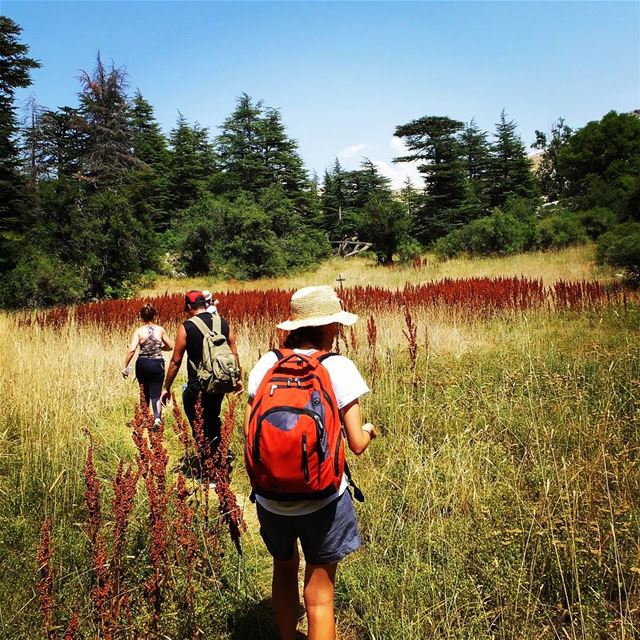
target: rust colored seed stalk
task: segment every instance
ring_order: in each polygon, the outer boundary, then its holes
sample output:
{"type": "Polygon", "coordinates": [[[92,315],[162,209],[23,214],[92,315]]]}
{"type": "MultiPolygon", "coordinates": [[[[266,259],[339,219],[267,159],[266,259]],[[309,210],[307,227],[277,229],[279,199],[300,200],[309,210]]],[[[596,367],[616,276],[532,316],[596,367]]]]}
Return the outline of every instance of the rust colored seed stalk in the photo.
{"type": "Polygon", "coordinates": [[[403,329],[403,333],[407,339],[411,364],[414,369],[416,365],[418,348],[417,335],[417,326],[414,322],[409,308],[406,304],[404,307],[404,316],[406,327],[406,329],[403,329]]]}
{"type": "Polygon", "coordinates": [[[88,448],[84,472],[86,489],[84,495],[88,513],[87,532],[91,545],[95,545],[97,535],[100,528],[101,520],[100,493],[100,482],[97,476],[94,464],[94,446],[91,441],[88,448]]]}
{"type": "Polygon", "coordinates": [[[54,569],[51,561],[52,557],[51,528],[51,519],[47,516],[44,521],[41,534],[41,538],[37,556],[39,579],[37,586],[37,591],[39,596],[40,608],[43,618],[44,633],[50,638],[52,633],[53,605],[53,591],[54,569]]]}
{"type": "Polygon", "coordinates": [[[72,614],[66,631],[64,636],[64,640],[74,640],[79,627],[80,618],[78,612],[72,614]]]}

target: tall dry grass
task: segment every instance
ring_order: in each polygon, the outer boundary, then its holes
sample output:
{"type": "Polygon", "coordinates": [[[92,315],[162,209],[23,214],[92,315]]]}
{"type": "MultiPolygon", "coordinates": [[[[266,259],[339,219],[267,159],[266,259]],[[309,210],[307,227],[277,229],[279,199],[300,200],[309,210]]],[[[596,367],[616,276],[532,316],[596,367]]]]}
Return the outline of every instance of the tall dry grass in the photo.
{"type": "Polygon", "coordinates": [[[372,258],[357,257],[346,259],[334,258],[324,262],[315,270],[279,278],[266,278],[256,281],[220,281],[205,277],[193,277],[177,279],[160,278],[151,286],[141,291],[140,296],[149,296],[186,291],[193,289],[206,289],[217,292],[281,288],[288,289],[317,284],[331,284],[338,288],[336,280],[340,274],[344,277],[344,287],[374,285],[390,288],[401,288],[407,283],[415,284],[446,278],[521,276],[533,279],[542,279],[545,285],[550,285],[559,280],[579,281],[611,278],[611,272],[596,267],[594,263],[595,249],[594,245],[581,245],[553,251],[536,252],[500,257],[463,257],[441,261],[431,254],[425,255],[421,268],[415,268],[411,265],[389,267],[377,265],[372,258]]]}
{"type": "MultiPolygon", "coordinates": [[[[341,565],[336,596],[342,638],[633,638],[638,636],[640,557],[640,469],[638,465],[640,398],[640,313],[633,303],[628,309],[606,308],[580,314],[510,313],[484,321],[442,309],[410,313],[417,347],[415,365],[410,357],[406,320],[400,308],[375,317],[375,354],[371,354],[366,317],[338,345],[371,381],[373,361],[377,369],[370,396],[363,401],[365,416],[381,426],[382,437],[351,467],[368,500],[357,508],[366,547],[341,565]]],[[[89,428],[95,443],[97,475],[105,482],[114,476],[121,460],[132,460],[135,452],[127,426],[138,390],[118,374],[129,335],[70,325],[61,330],[19,327],[14,316],[2,315],[0,330],[7,338],[0,362],[0,512],[2,569],[13,577],[0,586],[0,633],[12,638],[36,638],[42,627],[34,591],[38,542],[44,515],[52,516],[57,598],[70,614],[90,606],[87,577],[79,561],[85,546],[82,472],[88,443],[82,429],[89,428]]],[[[201,624],[214,609],[219,624],[206,628],[204,638],[271,637],[272,615],[263,603],[269,594],[270,561],[260,540],[244,472],[237,468],[232,482],[249,523],[241,559],[230,548],[224,558],[225,571],[194,596],[193,616],[201,624]]],[[[273,327],[258,321],[236,327],[243,366],[247,369],[274,343],[273,327]]],[[[178,461],[183,447],[168,428],[169,469],[178,461]]],[[[134,510],[132,531],[145,531],[141,516],[134,510]]],[[[241,439],[237,428],[231,447],[240,455],[241,439]]],[[[145,562],[133,554],[130,563],[145,562]]]]}

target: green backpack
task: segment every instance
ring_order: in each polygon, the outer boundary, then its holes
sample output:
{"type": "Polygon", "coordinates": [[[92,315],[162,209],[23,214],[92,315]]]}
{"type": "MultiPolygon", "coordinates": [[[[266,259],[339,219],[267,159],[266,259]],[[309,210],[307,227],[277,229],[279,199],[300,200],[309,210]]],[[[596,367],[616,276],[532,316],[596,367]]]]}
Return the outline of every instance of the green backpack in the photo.
{"type": "Polygon", "coordinates": [[[196,316],[189,319],[199,330],[203,334],[202,357],[200,365],[196,366],[193,362],[189,361],[195,370],[201,388],[204,393],[215,394],[222,394],[233,390],[237,385],[240,379],[240,373],[236,359],[230,348],[227,340],[221,330],[221,320],[219,316],[213,315],[212,330],[208,327],[204,321],[196,316]]]}

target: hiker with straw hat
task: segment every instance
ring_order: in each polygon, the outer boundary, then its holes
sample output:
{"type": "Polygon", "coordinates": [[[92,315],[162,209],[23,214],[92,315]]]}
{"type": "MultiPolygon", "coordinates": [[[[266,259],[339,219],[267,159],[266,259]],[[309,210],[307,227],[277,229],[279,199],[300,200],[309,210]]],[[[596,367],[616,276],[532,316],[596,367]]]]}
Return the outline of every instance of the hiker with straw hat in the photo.
{"type": "MultiPolygon", "coordinates": [[[[308,620],[309,638],[334,640],[336,632],[334,613],[334,587],[338,562],[362,544],[349,487],[350,477],[344,458],[343,429],[349,449],[356,455],[363,453],[378,433],[371,423],[363,424],[359,399],[370,390],[353,362],[344,356],[330,353],[340,324],[351,327],[359,317],[344,310],[336,293],[330,286],[309,286],[295,292],[291,299],[290,318],[276,326],[289,332],[283,348],[266,353],[250,372],[248,383],[249,400],[244,420],[245,459],[256,503],[261,535],[273,559],[272,594],[279,632],[283,640],[295,640],[299,601],[298,587],[299,539],[305,559],[304,599],[308,620]]],[[[363,496],[353,484],[356,499],[363,496]]]]}

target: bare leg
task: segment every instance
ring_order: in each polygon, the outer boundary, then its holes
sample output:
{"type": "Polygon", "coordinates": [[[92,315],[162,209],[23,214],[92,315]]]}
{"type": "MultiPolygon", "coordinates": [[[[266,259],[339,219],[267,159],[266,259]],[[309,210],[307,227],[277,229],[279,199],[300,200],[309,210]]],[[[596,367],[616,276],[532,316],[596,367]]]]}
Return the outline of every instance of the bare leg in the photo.
{"type": "Polygon", "coordinates": [[[338,562],[326,565],[307,565],[305,575],[304,598],[308,621],[308,640],[336,640],[336,630],[334,612],[334,589],[337,566],[338,562]]]}
{"type": "Polygon", "coordinates": [[[299,597],[298,588],[298,578],[299,556],[296,544],[295,555],[292,560],[278,560],[274,558],[273,565],[272,598],[276,614],[277,625],[282,640],[295,640],[298,616],[299,597]]]}

